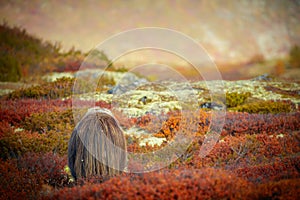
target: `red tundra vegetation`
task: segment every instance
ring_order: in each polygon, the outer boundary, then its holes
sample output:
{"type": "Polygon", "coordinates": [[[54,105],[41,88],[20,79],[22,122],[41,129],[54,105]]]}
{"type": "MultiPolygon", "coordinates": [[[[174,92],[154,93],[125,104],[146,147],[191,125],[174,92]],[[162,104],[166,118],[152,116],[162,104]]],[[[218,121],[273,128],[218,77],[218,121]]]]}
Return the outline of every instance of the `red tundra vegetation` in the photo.
{"type": "MultiPolygon", "coordinates": [[[[1,159],[0,172],[0,199],[88,199],[92,198],[109,199],[185,199],[189,198],[214,199],[228,198],[233,199],[259,199],[263,198],[272,199],[280,198],[297,199],[300,189],[299,179],[300,173],[300,125],[299,121],[300,115],[299,111],[273,114],[262,114],[234,112],[227,112],[224,126],[217,143],[208,155],[202,158],[200,154],[200,149],[210,128],[211,112],[200,110],[199,115],[195,116],[197,128],[194,133],[194,139],[185,153],[178,158],[174,163],[158,171],[143,174],[123,173],[112,178],[102,177],[74,181],[68,171],[66,158],[68,141],[74,128],[73,114],[71,108],[71,100],[45,99],[29,99],[1,99],[0,116],[0,155],[1,159]]],[[[167,138],[167,141],[160,146],[139,146],[134,139],[126,137],[128,142],[127,151],[135,153],[152,152],[162,148],[174,139],[178,130],[186,125],[186,121],[182,120],[180,113],[168,113],[168,119],[162,123],[161,129],[151,135],[167,138]]],[[[139,118],[129,118],[119,122],[123,127],[128,128],[135,124],[146,129],[151,122],[152,116],[148,114],[139,118]]],[[[96,102],[98,106],[110,109],[110,105],[104,102],[96,102]]],[[[128,172],[132,168],[137,164],[129,161],[128,172]]]]}

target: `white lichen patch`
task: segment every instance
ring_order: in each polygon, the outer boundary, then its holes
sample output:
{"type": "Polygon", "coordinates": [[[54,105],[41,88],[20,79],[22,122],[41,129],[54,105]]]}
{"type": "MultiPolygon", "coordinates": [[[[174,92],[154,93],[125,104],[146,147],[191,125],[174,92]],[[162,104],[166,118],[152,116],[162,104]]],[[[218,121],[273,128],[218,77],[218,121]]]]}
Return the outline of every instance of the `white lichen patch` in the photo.
{"type": "Polygon", "coordinates": [[[165,138],[149,137],[150,138],[145,138],[140,141],[139,146],[146,146],[147,144],[151,146],[153,146],[158,145],[158,146],[162,145],[163,142],[166,142],[166,139],[165,138]]]}
{"type": "Polygon", "coordinates": [[[97,92],[89,92],[91,93],[87,93],[78,95],[74,95],[73,98],[77,99],[75,100],[90,101],[103,101],[109,103],[113,102],[112,101],[113,96],[114,95],[105,93],[97,92]]]}
{"type": "Polygon", "coordinates": [[[276,135],[276,138],[283,138],[284,136],[284,134],[280,134],[276,135]]]}
{"type": "Polygon", "coordinates": [[[173,110],[182,110],[181,102],[177,100],[175,95],[167,91],[151,91],[137,90],[133,90],[118,96],[114,96],[113,101],[113,105],[118,105],[118,110],[122,112],[126,115],[130,117],[138,117],[144,115],[148,113],[155,114],[167,113],[173,110]],[[146,100],[142,100],[142,99],[146,97],[146,100]]]}
{"type": "Polygon", "coordinates": [[[0,96],[2,96],[10,93],[14,91],[15,90],[7,89],[0,89],[0,96]]]}
{"type": "Polygon", "coordinates": [[[137,117],[145,115],[145,113],[142,109],[136,108],[119,108],[118,111],[120,111],[125,115],[129,117],[137,117]]]}
{"type": "Polygon", "coordinates": [[[17,132],[19,132],[23,131],[25,130],[21,128],[18,128],[14,129],[15,134],[17,132]]]}
{"type": "MultiPolygon", "coordinates": [[[[209,101],[212,99],[217,100],[223,93],[224,99],[227,92],[250,93],[252,99],[268,101],[269,100],[279,101],[288,100],[296,104],[300,104],[300,98],[296,96],[296,97],[284,95],[271,91],[267,91],[265,87],[270,86],[278,88],[283,90],[290,91],[300,90],[300,85],[297,83],[290,83],[274,81],[275,82],[269,81],[239,80],[241,81],[202,81],[190,83],[174,82],[164,82],[157,84],[146,83],[134,89],[129,90],[117,95],[118,94],[107,94],[107,92],[92,93],[80,95],[80,100],[87,100],[104,101],[111,104],[119,111],[129,117],[139,117],[149,113],[157,115],[161,113],[167,113],[175,110],[190,109],[187,105],[191,105],[191,109],[199,108],[197,106],[201,103],[209,101]]],[[[118,72],[115,76],[122,79],[122,78],[118,72]]],[[[115,73],[111,72],[109,73],[113,74],[115,73]]]]}
{"type": "Polygon", "coordinates": [[[138,127],[132,126],[134,127],[129,128],[131,129],[124,130],[125,135],[128,135],[140,138],[141,137],[149,136],[151,134],[149,133],[143,129],[142,129],[138,127]]]}

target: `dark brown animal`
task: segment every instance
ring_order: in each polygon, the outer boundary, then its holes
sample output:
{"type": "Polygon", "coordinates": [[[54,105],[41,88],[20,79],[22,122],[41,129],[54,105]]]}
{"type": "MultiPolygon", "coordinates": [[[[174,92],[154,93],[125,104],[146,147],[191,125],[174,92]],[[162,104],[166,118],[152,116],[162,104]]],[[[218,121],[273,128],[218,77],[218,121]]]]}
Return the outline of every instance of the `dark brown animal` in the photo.
{"type": "Polygon", "coordinates": [[[76,126],[69,141],[68,148],[68,164],[72,175],[75,179],[82,178],[86,178],[94,176],[110,176],[118,174],[124,170],[127,164],[126,141],[122,130],[120,126],[109,110],[98,108],[91,108],[76,126]]]}

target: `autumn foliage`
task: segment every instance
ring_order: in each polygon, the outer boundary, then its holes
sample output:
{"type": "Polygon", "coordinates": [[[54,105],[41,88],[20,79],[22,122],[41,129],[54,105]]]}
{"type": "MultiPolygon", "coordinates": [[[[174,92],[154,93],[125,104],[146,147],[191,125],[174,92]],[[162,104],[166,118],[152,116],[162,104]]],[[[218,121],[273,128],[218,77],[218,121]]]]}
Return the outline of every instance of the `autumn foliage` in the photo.
{"type": "MultiPolygon", "coordinates": [[[[211,129],[211,111],[201,110],[194,115],[196,129],[192,132],[185,134],[194,134],[194,139],[184,154],[180,156],[174,163],[159,171],[144,174],[124,173],[111,178],[96,177],[92,180],[74,180],[68,171],[66,158],[68,142],[75,125],[70,100],[48,99],[30,99],[1,99],[0,120],[0,186],[0,199],[87,199],[91,198],[108,199],[187,199],[191,198],[210,199],[240,199],[289,198],[296,199],[299,192],[300,165],[299,161],[300,143],[300,133],[299,112],[283,112],[275,114],[269,113],[264,114],[241,112],[227,112],[224,125],[218,141],[207,156],[201,157],[200,147],[202,146],[207,134],[211,129]]],[[[149,114],[138,118],[122,118],[120,124],[125,128],[129,128],[135,124],[150,131],[158,130],[151,135],[164,138],[168,141],[159,146],[139,146],[135,139],[127,136],[127,152],[138,153],[153,152],[162,148],[174,139],[179,130],[187,125],[180,112],[169,112],[159,129],[151,127],[151,121],[155,118],[149,114]]],[[[128,171],[137,167],[138,163],[128,161],[128,171]]],[[[98,106],[110,109],[110,105],[104,102],[95,102],[98,106]]]]}

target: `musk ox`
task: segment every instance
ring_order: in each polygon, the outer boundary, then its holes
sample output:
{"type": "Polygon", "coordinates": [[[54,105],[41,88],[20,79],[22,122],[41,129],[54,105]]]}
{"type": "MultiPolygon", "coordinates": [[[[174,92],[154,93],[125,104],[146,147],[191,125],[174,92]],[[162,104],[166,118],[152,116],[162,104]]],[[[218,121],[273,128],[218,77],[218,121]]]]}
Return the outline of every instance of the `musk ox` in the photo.
{"type": "Polygon", "coordinates": [[[75,179],[82,178],[86,178],[94,176],[111,176],[119,173],[123,171],[127,164],[126,141],[122,130],[118,122],[109,110],[97,107],[89,109],[89,110],[76,126],[69,141],[68,148],[68,164],[72,175],[75,179]]]}

